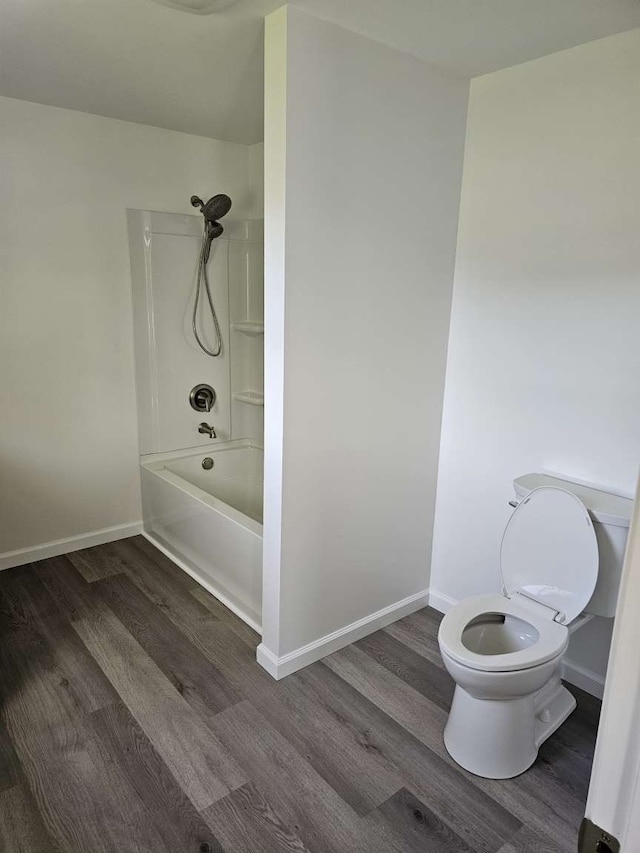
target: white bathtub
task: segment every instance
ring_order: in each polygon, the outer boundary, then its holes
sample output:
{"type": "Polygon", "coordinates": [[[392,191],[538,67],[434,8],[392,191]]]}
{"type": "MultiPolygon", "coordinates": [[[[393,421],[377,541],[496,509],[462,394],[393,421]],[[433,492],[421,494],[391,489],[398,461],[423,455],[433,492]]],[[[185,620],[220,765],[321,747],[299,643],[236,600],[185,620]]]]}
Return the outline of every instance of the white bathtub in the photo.
{"type": "Polygon", "coordinates": [[[257,631],[261,632],[263,450],[250,440],[240,440],[217,444],[208,449],[188,450],[141,457],[141,477],[144,527],[147,537],[207,589],[257,631]],[[213,467],[207,471],[202,464],[205,457],[213,460],[213,467]]]}

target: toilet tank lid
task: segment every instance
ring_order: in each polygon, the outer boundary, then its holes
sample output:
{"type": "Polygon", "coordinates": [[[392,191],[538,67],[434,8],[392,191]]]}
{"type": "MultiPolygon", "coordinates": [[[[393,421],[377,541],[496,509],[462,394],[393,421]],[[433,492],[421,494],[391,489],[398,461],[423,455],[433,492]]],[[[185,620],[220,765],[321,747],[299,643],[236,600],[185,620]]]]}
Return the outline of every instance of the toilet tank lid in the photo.
{"type": "Polygon", "coordinates": [[[522,499],[534,489],[545,486],[554,486],[570,491],[578,497],[587,508],[593,520],[605,524],[629,528],[633,504],[632,499],[604,491],[597,487],[550,475],[537,473],[531,473],[517,477],[514,481],[515,494],[522,499]]]}

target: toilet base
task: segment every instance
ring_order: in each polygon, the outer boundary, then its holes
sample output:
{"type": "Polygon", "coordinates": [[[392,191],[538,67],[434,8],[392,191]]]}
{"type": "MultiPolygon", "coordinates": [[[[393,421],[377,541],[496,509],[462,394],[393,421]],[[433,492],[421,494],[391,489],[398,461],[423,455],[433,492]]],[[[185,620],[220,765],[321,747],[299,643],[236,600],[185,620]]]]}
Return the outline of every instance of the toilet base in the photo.
{"type": "Polygon", "coordinates": [[[456,763],[475,775],[493,779],[511,778],[524,772],[534,763],[540,746],[567,718],[576,707],[576,700],[556,676],[534,694],[511,699],[476,698],[456,684],[451,711],[444,732],[445,747],[456,763]]]}

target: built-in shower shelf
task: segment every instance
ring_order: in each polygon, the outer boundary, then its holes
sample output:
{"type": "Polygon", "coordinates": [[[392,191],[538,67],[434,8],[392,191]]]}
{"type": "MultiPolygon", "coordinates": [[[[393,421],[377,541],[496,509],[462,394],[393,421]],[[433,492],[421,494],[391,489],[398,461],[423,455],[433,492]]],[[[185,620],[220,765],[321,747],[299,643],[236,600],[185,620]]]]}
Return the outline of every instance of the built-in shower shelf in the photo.
{"type": "Polygon", "coordinates": [[[232,398],[236,401],[256,406],[264,406],[264,395],[260,392],[245,390],[247,391],[237,391],[232,393],[232,398]]]}
{"type": "Polygon", "coordinates": [[[264,324],[262,323],[248,321],[232,322],[232,330],[243,333],[247,335],[254,336],[260,335],[264,333],[264,324]]]}

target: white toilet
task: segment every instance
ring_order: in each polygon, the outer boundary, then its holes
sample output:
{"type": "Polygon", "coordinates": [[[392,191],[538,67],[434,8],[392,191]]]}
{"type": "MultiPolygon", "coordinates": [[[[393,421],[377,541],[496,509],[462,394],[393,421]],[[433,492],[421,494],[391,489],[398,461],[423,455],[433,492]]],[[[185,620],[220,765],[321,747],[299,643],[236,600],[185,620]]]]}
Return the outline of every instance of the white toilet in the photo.
{"type": "Polygon", "coordinates": [[[560,680],[560,667],[571,633],[595,615],[613,618],[633,501],[591,487],[540,474],[529,474],[513,481],[518,503],[506,526],[499,555],[503,593],[478,596],[461,601],[450,609],[441,622],[438,639],[443,662],[457,685],[444,734],[445,745],[453,760],[469,771],[485,778],[510,778],[523,772],[534,762],[540,745],[563,723],[577,704],[560,680]]]}

